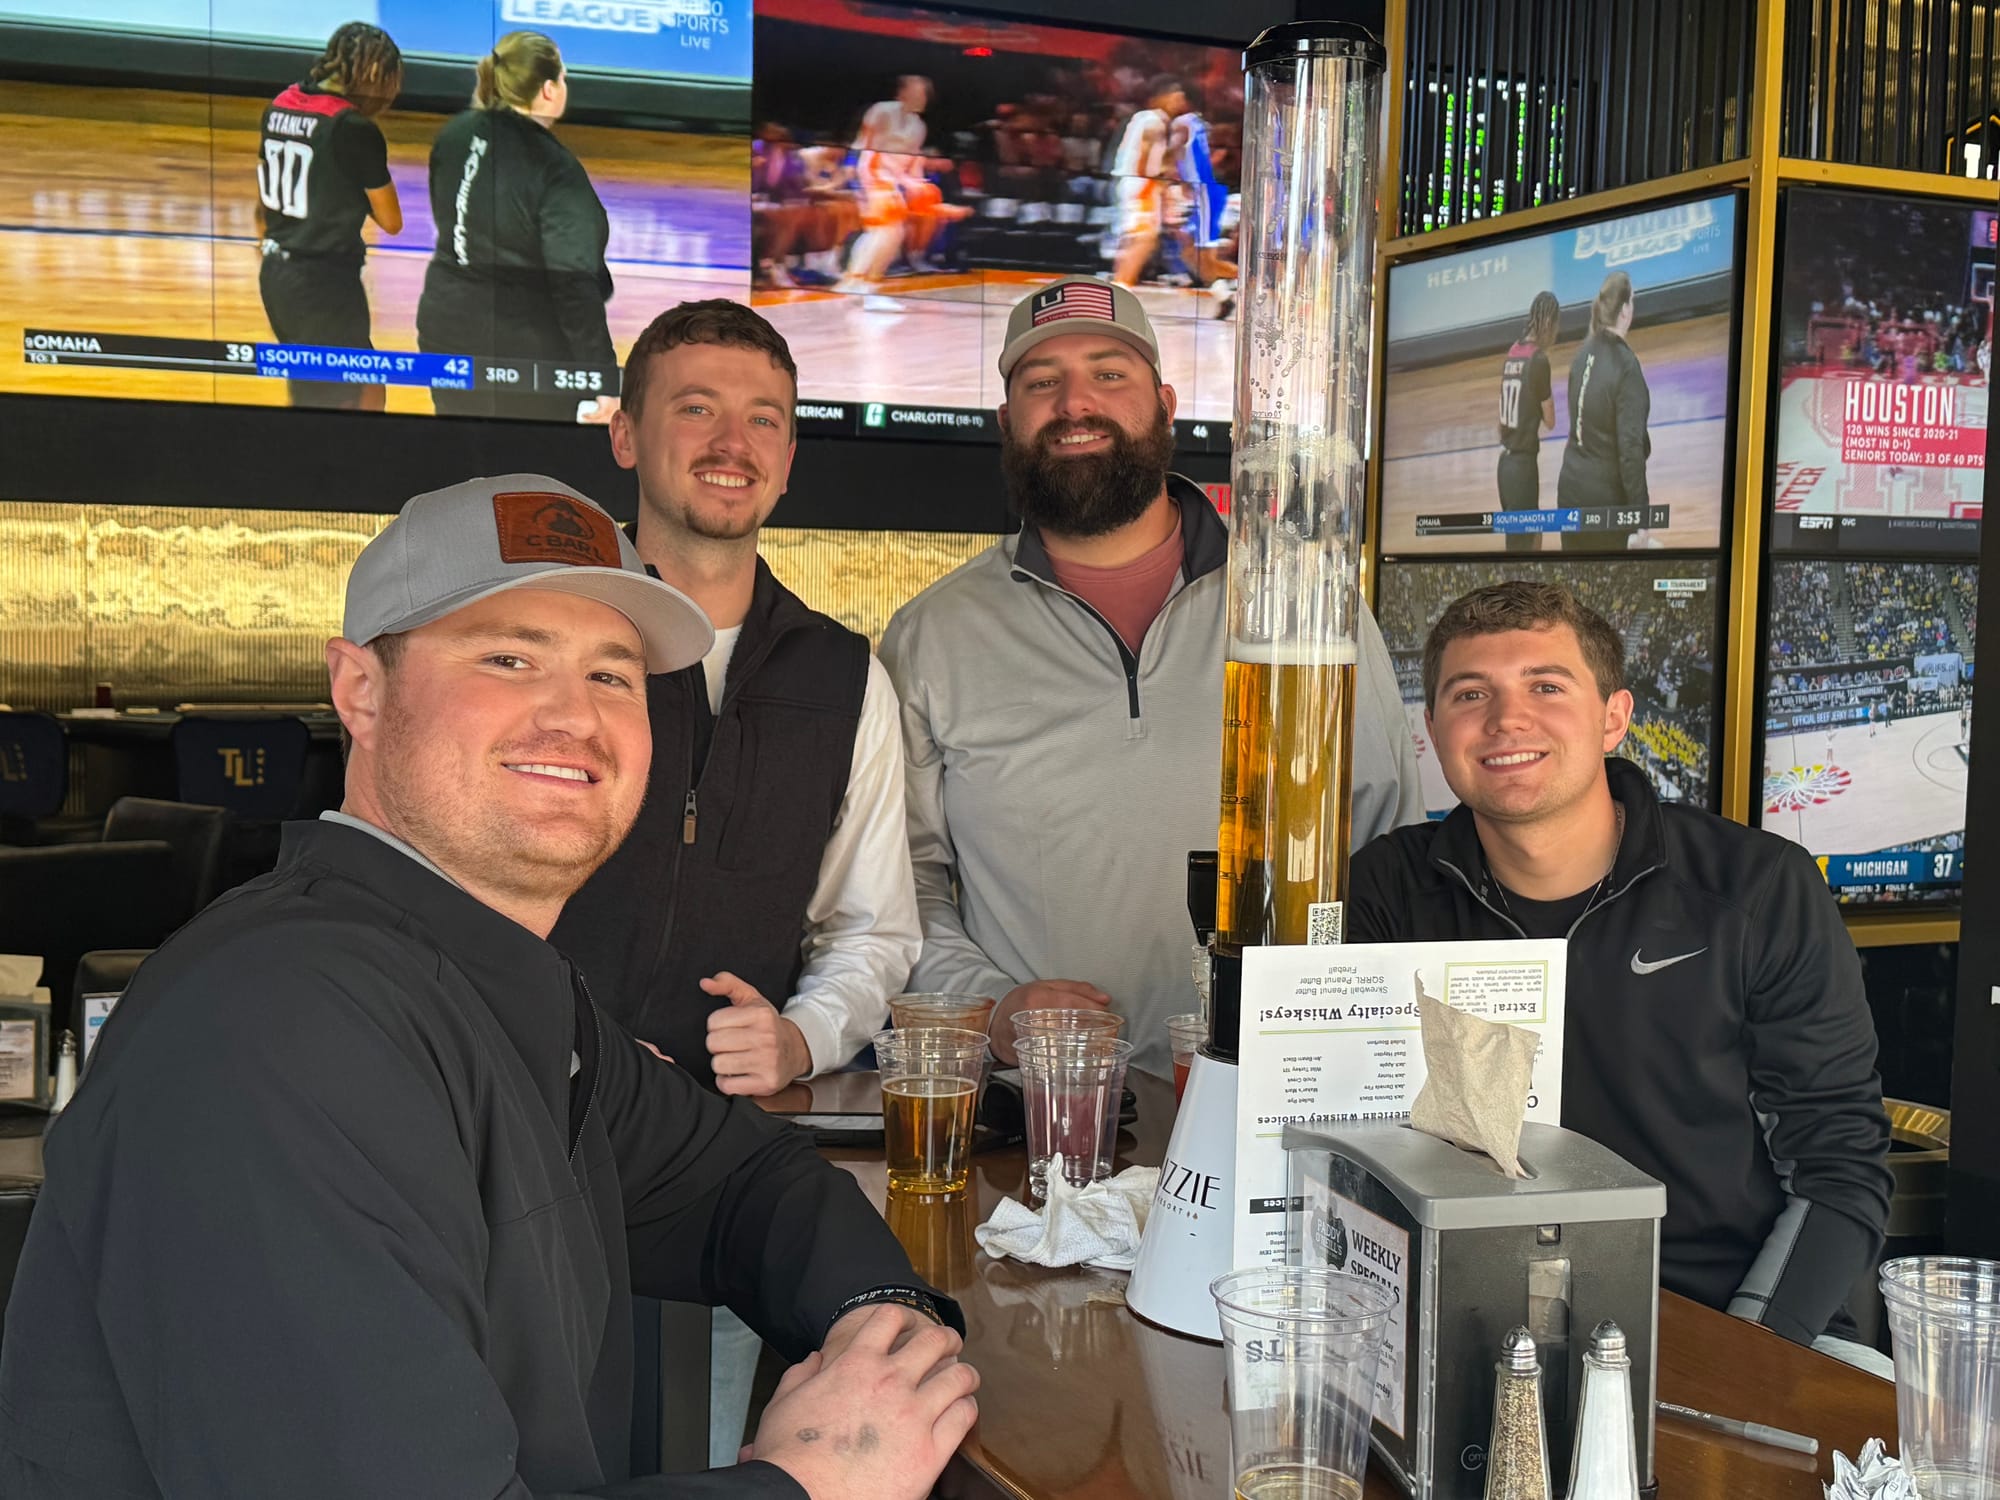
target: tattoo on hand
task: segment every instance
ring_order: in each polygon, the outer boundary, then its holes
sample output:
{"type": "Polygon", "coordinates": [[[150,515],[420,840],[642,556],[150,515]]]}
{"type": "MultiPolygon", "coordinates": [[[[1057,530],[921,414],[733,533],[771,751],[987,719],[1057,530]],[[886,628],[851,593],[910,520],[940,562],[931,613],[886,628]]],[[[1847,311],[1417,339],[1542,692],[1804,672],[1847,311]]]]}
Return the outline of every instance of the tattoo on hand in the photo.
{"type": "Polygon", "coordinates": [[[821,1436],[820,1430],[809,1427],[798,1431],[796,1435],[798,1441],[809,1444],[817,1441],[821,1436]]]}
{"type": "Polygon", "coordinates": [[[879,1445],[879,1437],[875,1429],[870,1425],[864,1424],[860,1429],[856,1442],[856,1445],[862,1453],[871,1453],[876,1450],[879,1445]]]}

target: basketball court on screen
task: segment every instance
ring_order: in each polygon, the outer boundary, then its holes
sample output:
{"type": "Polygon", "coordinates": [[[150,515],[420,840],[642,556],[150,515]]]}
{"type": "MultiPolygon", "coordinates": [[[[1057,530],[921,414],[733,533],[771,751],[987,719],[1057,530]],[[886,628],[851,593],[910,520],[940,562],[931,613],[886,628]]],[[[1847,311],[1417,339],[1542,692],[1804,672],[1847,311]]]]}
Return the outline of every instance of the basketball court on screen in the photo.
{"type": "Polygon", "coordinates": [[[1819,854],[1864,854],[1964,830],[1968,766],[1963,752],[1957,708],[1874,725],[1859,724],[1771,734],[1766,743],[1761,825],[1819,854]]]}

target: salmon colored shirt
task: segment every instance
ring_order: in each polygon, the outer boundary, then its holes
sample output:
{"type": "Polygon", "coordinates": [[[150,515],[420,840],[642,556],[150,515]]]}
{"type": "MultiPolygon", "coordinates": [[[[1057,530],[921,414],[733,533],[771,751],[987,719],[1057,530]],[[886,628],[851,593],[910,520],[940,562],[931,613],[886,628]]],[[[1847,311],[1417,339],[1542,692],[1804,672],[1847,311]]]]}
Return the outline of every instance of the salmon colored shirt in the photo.
{"type": "Polygon", "coordinates": [[[1157,546],[1131,562],[1114,567],[1100,567],[1059,560],[1051,554],[1050,561],[1058,586],[1084,600],[1110,623],[1130,651],[1137,653],[1146,631],[1170,595],[1184,558],[1184,541],[1178,522],[1167,537],[1157,546]]]}

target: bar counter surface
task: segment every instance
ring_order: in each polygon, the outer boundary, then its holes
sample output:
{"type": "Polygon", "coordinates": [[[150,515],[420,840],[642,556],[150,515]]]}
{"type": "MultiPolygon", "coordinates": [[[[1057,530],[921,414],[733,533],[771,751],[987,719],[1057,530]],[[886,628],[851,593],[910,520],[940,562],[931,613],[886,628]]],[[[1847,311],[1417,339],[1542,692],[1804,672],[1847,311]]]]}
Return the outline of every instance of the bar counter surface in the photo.
{"type": "MultiPolygon", "coordinates": [[[[984,1256],[972,1235],[1001,1198],[1025,1193],[1026,1153],[1017,1147],[975,1155],[971,1187],[961,1199],[888,1200],[880,1150],[836,1149],[827,1154],[854,1174],[903,1242],[920,1274],[961,1302],[967,1321],[966,1357],[981,1371],[980,1420],[935,1491],[945,1500],[1214,1500],[1231,1494],[1222,1351],[1147,1324],[1124,1307],[1125,1273],[1082,1269],[1053,1270],[984,1256]]],[[[1659,1417],[1656,1466],[1661,1500],[1820,1498],[1835,1448],[1853,1457],[1871,1435],[1897,1444],[1894,1385],[1668,1292],[1660,1306],[1660,1400],[1804,1433],[1821,1441],[1817,1458],[1786,1452],[1659,1417]]],[[[1127,1078],[1139,1102],[1138,1124],[1120,1138],[1119,1166],[1159,1163],[1171,1129],[1175,1101],[1169,1083],[1135,1072],[1127,1078]]],[[[794,1086],[767,1104],[786,1113],[813,1109],[876,1108],[874,1074],[846,1074],[794,1086]]],[[[1401,1492],[1372,1462],[1366,1500],[1393,1500],[1401,1492]]],[[[1569,1455],[1551,1455],[1552,1468],[1567,1470],[1569,1455]]]]}

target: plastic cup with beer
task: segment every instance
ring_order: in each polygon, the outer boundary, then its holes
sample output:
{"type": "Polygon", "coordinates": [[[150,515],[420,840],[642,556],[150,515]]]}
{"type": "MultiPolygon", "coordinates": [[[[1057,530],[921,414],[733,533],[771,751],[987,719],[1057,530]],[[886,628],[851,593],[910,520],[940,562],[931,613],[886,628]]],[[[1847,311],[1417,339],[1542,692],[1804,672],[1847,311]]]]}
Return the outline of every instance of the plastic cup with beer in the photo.
{"type": "Polygon", "coordinates": [[[873,1039],[881,1077],[886,1164],[890,1193],[929,1194],[963,1193],[968,1181],[975,1104],[989,1046],[985,1033],[961,1028],[923,1027],[879,1032],[873,1039]]]}
{"type": "Polygon", "coordinates": [[[1030,1032],[1015,1043],[1022,1080],[1031,1197],[1044,1201],[1052,1160],[1060,1154],[1064,1179],[1078,1188],[1110,1176],[1125,1074],[1133,1044],[1101,1032],[1030,1032]]]}
{"type": "Polygon", "coordinates": [[[1177,1104],[1184,1094],[1193,1058],[1205,1039],[1207,1027],[1203,1017],[1197,1012],[1168,1017],[1166,1025],[1170,1041],[1174,1086],[1177,1104]]]}
{"type": "Polygon", "coordinates": [[[891,1024],[899,1030],[927,1027],[952,1027],[988,1033],[992,1015],[997,1003],[994,998],[938,993],[913,993],[894,997],[889,1001],[891,1024]]]}
{"type": "Polygon", "coordinates": [[[1390,1294],[1376,1283],[1323,1267],[1239,1269],[1211,1283],[1224,1337],[1234,1496],[1239,1500],[1361,1500],[1377,1371],[1393,1306],[1390,1294]]]}

